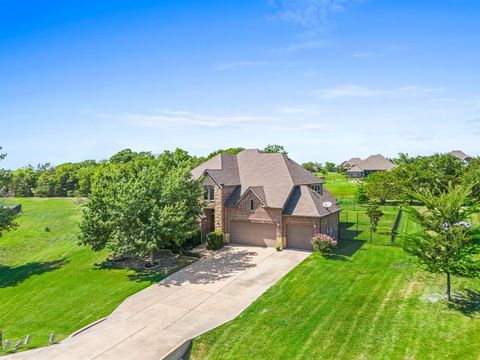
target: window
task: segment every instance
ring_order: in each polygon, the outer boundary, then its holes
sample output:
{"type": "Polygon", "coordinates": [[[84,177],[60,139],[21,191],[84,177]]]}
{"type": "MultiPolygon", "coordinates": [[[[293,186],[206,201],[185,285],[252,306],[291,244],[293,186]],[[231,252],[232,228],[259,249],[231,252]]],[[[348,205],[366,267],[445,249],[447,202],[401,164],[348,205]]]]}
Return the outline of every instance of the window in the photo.
{"type": "Polygon", "coordinates": [[[213,186],[205,186],[204,195],[204,200],[213,201],[214,199],[214,190],[213,186]]]}
{"type": "Polygon", "coordinates": [[[250,201],[250,210],[252,210],[252,212],[255,208],[254,200],[252,198],[250,201]]]}
{"type": "Polygon", "coordinates": [[[320,184],[313,184],[315,185],[311,185],[312,190],[313,190],[318,193],[321,193],[322,189],[322,185],[320,184]]]}

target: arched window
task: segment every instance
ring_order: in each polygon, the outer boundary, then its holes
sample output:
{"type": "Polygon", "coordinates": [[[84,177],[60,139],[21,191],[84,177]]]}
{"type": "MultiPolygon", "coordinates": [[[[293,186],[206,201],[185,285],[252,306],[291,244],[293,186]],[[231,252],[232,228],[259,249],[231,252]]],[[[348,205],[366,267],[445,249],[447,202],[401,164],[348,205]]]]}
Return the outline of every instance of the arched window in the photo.
{"type": "Polygon", "coordinates": [[[254,210],[255,207],[254,204],[255,206],[254,201],[252,198],[250,201],[250,210],[254,210]]]}

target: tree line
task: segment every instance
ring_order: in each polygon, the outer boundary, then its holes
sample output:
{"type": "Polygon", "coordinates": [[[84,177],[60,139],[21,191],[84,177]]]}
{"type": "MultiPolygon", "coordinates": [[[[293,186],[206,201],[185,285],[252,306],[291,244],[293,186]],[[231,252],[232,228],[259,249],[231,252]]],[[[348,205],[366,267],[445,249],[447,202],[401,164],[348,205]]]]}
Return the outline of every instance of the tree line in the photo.
{"type": "MultiPolygon", "coordinates": [[[[49,163],[41,164],[34,166],[30,165],[14,170],[0,169],[0,197],[87,197],[91,194],[92,184],[106,171],[110,171],[113,166],[120,166],[128,163],[145,164],[154,164],[161,155],[155,155],[150,152],[136,152],[129,149],[123,149],[108,159],[100,161],[90,160],[75,163],[71,162],[54,166],[49,163]]],[[[192,168],[221,153],[236,154],[245,149],[241,147],[233,147],[235,148],[220,149],[201,157],[192,156],[180,149],[175,152],[182,153],[190,158],[190,164],[192,168]]],[[[273,144],[266,147],[261,151],[268,152],[281,152],[286,154],[284,146],[273,144]]]]}
{"type": "Polygon", "coordinates": [[[471,186],[470,199],[480,199],[480,158],[475,158],[466,165],[460,160],[450,154],[436,154],[429,156],[423,156],[411,157],[406,154],[400,154],[398,158],[394,160],[396,167],[389,171],[377,172],[369,175],[358,189],[355,198],[358,204],[373,202],[384,204],[389,201],[408,203],[416,202],[415,198],[411,196],[412,192],[430,190],[435,196],[448,192],[449,184],[471,186]]]}

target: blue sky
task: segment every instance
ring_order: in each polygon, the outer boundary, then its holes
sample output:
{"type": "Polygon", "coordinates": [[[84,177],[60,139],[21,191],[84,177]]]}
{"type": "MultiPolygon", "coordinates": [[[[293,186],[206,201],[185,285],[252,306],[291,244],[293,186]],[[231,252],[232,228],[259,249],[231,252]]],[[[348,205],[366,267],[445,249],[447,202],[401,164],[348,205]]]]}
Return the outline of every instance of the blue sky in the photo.
{"type": "Polygon", "coordinates": [[[180,147],[200,156],[219,148],[237,146],[261,148],[272,142],[285,145],[292,158],[298,161],[341,161],[349,157],[381,153],[391,157],[403,151],[413,155],[461,149],[474,155],[479,155],[480,123],[480,72],[477,67],[480,56],[480,2],[473,0],[412,1],[342,0],[149,1],[145,0],[48,1],[0,0],[0,145],[8,155],[2,166],[9,168],[47,162],[58,163],[88,159],[103,159],[124,148],[157,152],[180,147]]]}

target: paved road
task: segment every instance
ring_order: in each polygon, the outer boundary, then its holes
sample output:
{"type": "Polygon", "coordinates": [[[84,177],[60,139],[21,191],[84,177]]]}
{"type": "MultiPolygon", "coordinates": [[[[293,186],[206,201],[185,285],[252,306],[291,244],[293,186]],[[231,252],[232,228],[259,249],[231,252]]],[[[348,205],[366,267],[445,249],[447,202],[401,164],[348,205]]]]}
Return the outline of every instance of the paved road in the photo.
{"type": "Polygon", "coordinates": [[[308,256],[308,252],[289,250],[278,252],[271,248],[246,247],[242,246],[228,246],[217,252],[211,253],[193,264],[168,277],[159,283],[151,286],[128,298],[105,320],[79,334],[69,338],[56,345],[7,356],[6,359],[39,359],[43,360],[66,359],[133,359],[158,360],[186,341],[235,318],[267,289],[308,256]]]}

